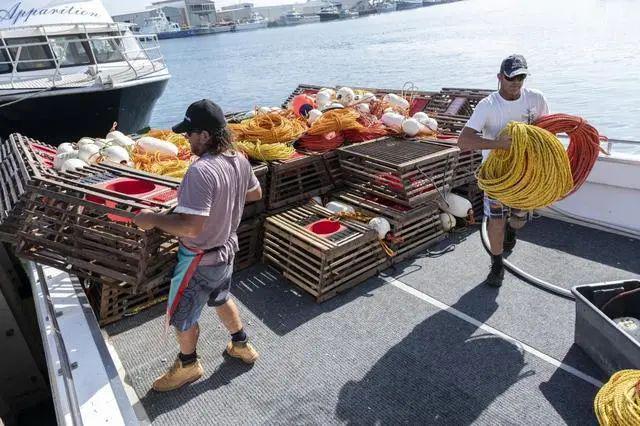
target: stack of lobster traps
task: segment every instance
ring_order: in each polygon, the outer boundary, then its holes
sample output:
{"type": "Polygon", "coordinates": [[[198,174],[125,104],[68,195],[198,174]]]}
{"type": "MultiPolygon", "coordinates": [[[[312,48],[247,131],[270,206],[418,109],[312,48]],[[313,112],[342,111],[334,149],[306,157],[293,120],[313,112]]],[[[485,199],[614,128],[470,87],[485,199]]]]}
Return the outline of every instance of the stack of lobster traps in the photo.
{"type": "Polygon", "coordinates": [[[376,232],[360,222],[346,218],[336,217],[332,211],[317,205],[310,204],[305,206],[293,208],[266,218],[263,258],[265,262],[281,272],[286,279],[314,296],[318,302],[326,300],[345,290],[354,286],[375,275],[389,264],[378,240],[376,232]]]}

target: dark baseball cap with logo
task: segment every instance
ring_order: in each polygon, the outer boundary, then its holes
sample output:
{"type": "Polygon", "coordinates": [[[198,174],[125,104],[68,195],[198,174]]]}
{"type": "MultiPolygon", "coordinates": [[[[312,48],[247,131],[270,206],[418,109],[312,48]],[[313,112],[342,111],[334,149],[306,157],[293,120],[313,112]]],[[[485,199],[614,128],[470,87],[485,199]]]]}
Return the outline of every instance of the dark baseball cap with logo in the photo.
{"type": "Polygon", "coordinates": [[[178,133],[185,133],[196,130],[200,130],[217,131],[225,128],[227,123],[222,109],[212,101],[207,99],[202,99],[191,104],[186,111],[183,121],[172,127],[173,132],[178,133]]]}
{"type": "Polygon", "coordinates": [[[518,75],[530,75],[524,55],[513,54],[503,60],[501,64],[500,71],[502,74],[509,78],[512,78],[518,75]]]}

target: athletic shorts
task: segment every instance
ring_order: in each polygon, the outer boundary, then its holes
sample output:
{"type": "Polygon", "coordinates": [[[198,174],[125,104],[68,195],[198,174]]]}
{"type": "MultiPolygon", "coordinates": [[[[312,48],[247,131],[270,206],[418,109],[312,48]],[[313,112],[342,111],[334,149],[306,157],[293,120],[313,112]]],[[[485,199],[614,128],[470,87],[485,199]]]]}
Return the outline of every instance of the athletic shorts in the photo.
{"type": "Polygon", "coordinates": [[[171,319],[171,325],[175,326],[179,331],[185,331],[189,329],[198,322],[200,315],[205,304],[212,306],[222,306],[230,297],[231,278],[233,270],[233,264],[219,264],[217,265],[202,265],[198,266],[186,288],[171,319]]]}

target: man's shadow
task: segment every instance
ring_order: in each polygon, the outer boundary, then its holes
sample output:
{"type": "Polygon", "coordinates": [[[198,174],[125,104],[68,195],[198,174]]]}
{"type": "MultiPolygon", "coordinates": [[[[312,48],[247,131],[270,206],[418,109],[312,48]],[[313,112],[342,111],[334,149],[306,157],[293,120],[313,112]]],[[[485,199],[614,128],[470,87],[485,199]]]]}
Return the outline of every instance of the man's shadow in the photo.
{"type": "MultiPolygon", "coordinates": [[[[450,424],[470,424],[490,405],[492,401],[517,381],[534,373],[527,370],[523,351],[512,343],[490,334],[477,334],[477,327],[444,311],[439,311],[418,325],[398,344],[388,351],[360,381],[351,381],[344,385],[340,392],[336,413],[339,418],[349,423],[366,424],[394,424],[398,423],[425,424],[439,422],[450,424]]],[[[481,283],[460,298],[453,308],[467,313],[473,305],[476,320],[482,322],[488,320],[498,307],[496,301],[497,291],[481,283]]]]}

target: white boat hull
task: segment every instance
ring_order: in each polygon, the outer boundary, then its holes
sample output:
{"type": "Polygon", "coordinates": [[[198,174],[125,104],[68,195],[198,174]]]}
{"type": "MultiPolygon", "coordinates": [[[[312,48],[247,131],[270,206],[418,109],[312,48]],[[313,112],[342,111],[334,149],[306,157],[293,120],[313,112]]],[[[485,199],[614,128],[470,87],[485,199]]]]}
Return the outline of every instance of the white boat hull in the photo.
{"type": "Polygon", "coordinates": [[[544,215],[562,218],[571,221],[571,218],[590,222],[594,227],[615,230],[625,234],[634,233],[640,235],[640,159],[618,154],[610,157],[600,156],[587,180],[579,190],[567,198],[542,211],[544,215]]]}
{"type": "Polygon", "coordinates": [[[267,20],[262,22],[253,22],[236,24],[236,31],[243,31],[254,30],[258,29],[267,28],[268,24],[267,20]]]}

